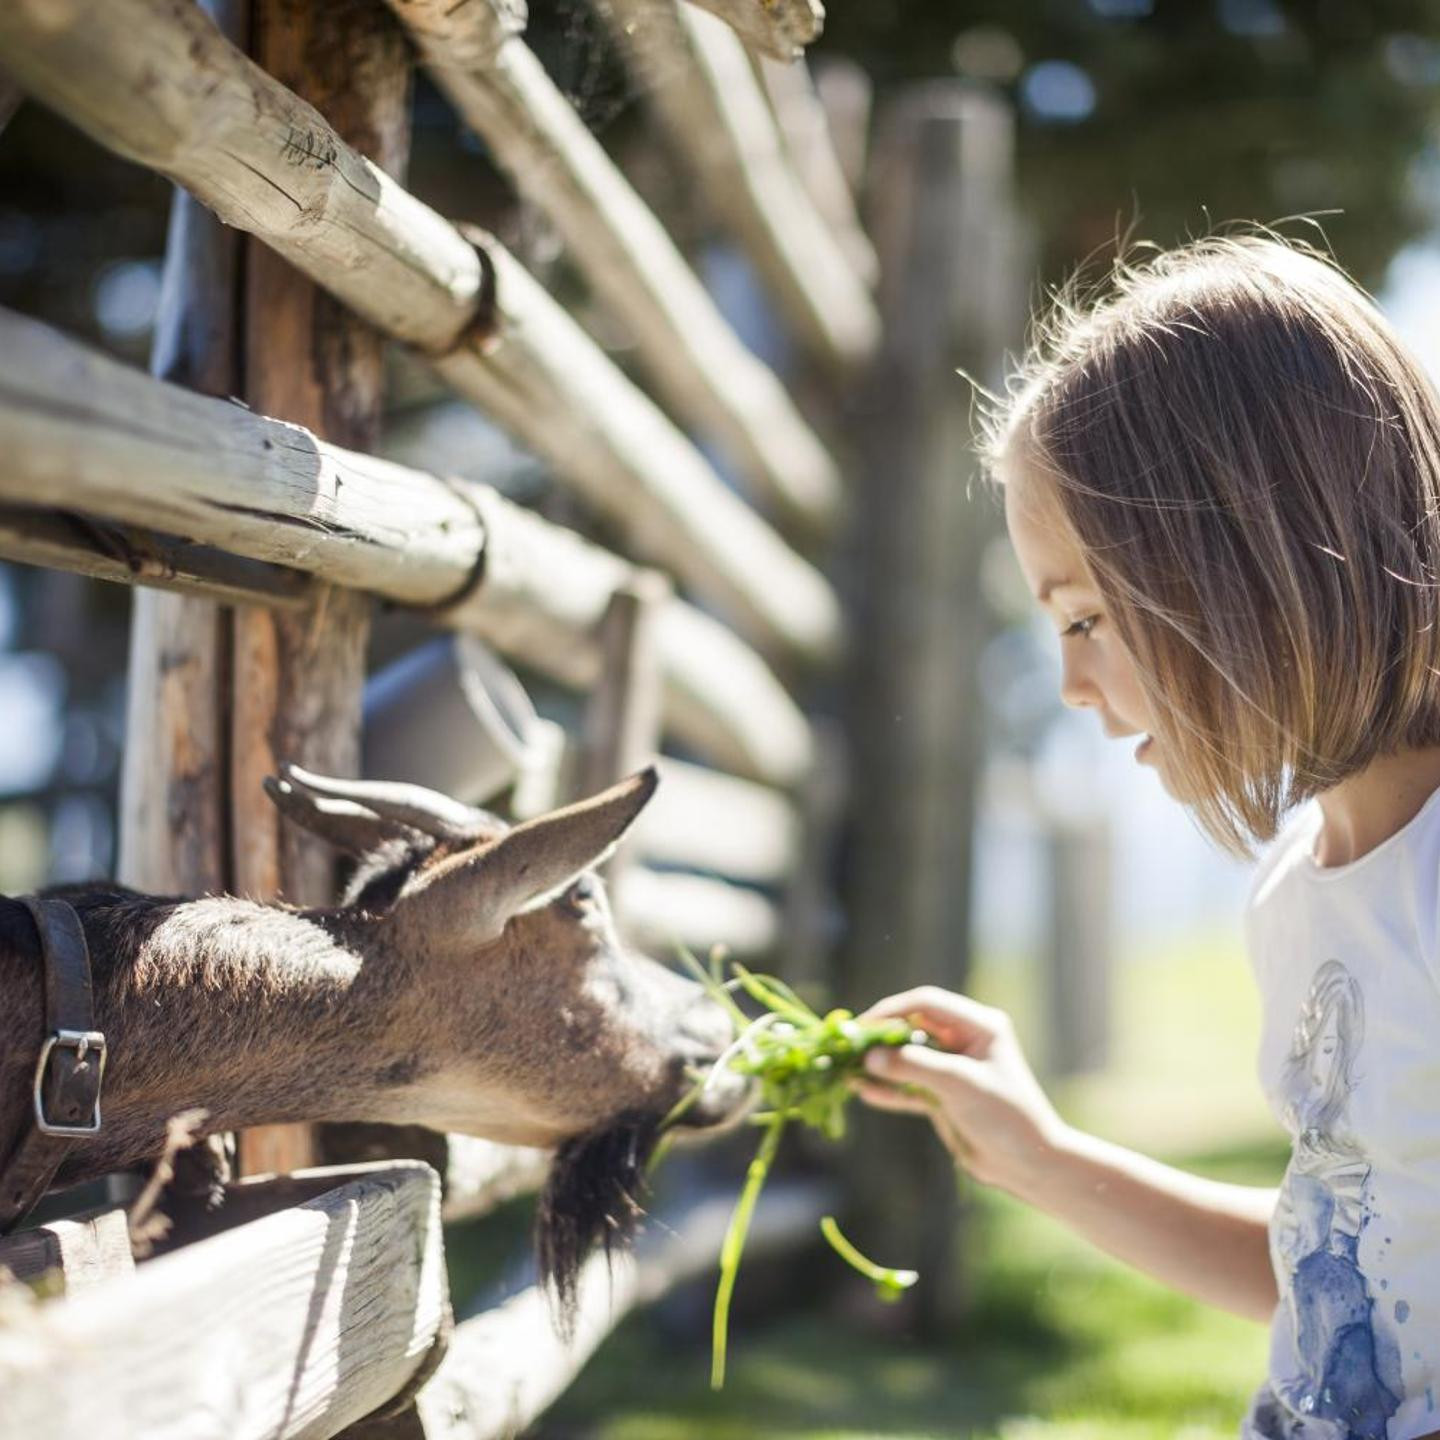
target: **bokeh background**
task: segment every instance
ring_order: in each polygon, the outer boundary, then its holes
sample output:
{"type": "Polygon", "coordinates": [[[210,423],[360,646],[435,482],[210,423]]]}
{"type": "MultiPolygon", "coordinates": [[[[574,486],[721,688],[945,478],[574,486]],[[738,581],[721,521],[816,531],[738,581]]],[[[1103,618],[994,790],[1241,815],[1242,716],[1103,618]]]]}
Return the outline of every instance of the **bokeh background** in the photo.
{"type": "MultiPolygon", "coordinates": [[[[1168,246],[1230,220],[1259,220],[1332,249],[1432,369],[1440,353],[1440,6],[1419,0],[1033,0],[1017,5],[958,0],[833,0],[814,66],[840,56],[869,72],[879,100],[923,79],[962,80],[1004,96],[1017,119],[1015,192],[1027,239],[1026,290],[1033,306],[1078,264],[1104,264],[1121,236],[1168,246]]],[[[988,714],[975,848],[973,989],[1014,1011],[1035,1061],[1068,1116],[1115,1139],[1215,1175],[1275,1184],[1284,1153],[1253,1076],[1257,1016],[1238,927],[1249,871],[1214,852],[1122,742],[1105,742],[1093,718],[1058,706],[1055,638],[1027,607],[1002,539],[985,554],[984,594],[997,623],[978,664],[988,714]]],[[[918,1336],[807,1259],[743,1278],[729,1388],[707,1393],[707,1286],[678,1296],[625,1326],[535,1434],[552,1437],[801,1436],[1211,1437],[1231,1434],[1263,1363],[1263,1331],[1193,1305],[1115,1267],[1035,1216],[960,1180],[953,1215],[963,1227],[963,1302],[940,1332],[918,1336]]],[[[113,865],[129,592],[65,575],[0,565],[0,891],[108,873],[113,865]]],[[[156,312],[169,186],[111,157],[35,105],[24,105],[0,135],[0,301],[143,364],[156,312]]],[[[662,194],[673,229],[720,289],[733,262],[683,203],[684,181],[651,152],[639,94],[589,7],[535,0],[530,41],[587,122],[649,194],[662,194]]],[[[446,214],[492,226],[559,289],[569,284],[563,256],[542,218],[514,201],[480,145],[422,80],[417,87],[411,188],[446,214]]],[[[543,497],[544,473],[517,456],[515,484],[543,497]]],[[[782,347],[759,315],[737,316],[754,344],[782,347]]],[[[377,664],[402,646],[383,625],[377,632],[377,664]]]]}

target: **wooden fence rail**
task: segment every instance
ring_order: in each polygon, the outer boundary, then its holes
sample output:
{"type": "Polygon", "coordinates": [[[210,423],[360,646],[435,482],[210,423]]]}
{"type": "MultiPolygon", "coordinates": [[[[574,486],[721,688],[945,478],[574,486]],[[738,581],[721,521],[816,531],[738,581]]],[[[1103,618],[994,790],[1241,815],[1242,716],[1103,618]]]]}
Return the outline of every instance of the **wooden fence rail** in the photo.
{"type": "MultiPolygon", "coordinates": [[[[435,616],[448,627],[472,630],[562,683],[589,688],[602,663],[593,633],[612,595],[632,571],[624,561],[477,485],[446,480],[321,442],[307,431],[152,379],[27,319],[0,312],[0,500],[83,511],[109,521],[180,534],[247,558],[284,565],[409,605],[439,608],[435,616]]],[[[761,659],[723,626],[683,602],[671,599],[662,609],[657,629],[668,723],[687,741],[743,775],[791,786],[809,765],[809,725],[761,659]]],[[[48,559],[58,559],[52,534],[42,544],[48,559]]]]}
{"type": "MultiPolygon", "coordinates": [[[[457,6],[450,0],[389,0],[417,43],[435,81],[484,140],[519,191],[547,213],[591,286],[633,335],[639,362],[672,409],[718,439],[771,499],[814,526],[834,520],[840,497],[837,467],[797,410],[778,377],[739,340],[654,214],[639,197],[516,31],[524,23],[500,0],[457,6]]],[[[757,0],[745,0],[758,17],[768,12],[757,0]]]]}
{"type": "Polygon", "coordinates": [[[669,139],[695,179],[715,216],[737,237],[807,350],[837,373],[851,371],[872,353],[879,339],[879,315],[867,287],[790,166],[772,108],[741,42],[726,24],[680,0],[606,0],[596,5],[629,55],[669,139]]]}
{"type": "Polygon", "coordinates": [[[200,9],[149,0],[18,0],[0,9],[0,44],[7,67],[24,88],[110,148],[174,179],[231,223],[255,235],[385,333],[419,348],[451,386],[493,415],[619,525],[639,555],[662,564],[761,642],[819,660],[834,656],[841,635],[838,602],[826,581],[720,480],[694,446],[491,236],[463,234],[344,143],[324,118],[230,45],[200,9]]]}
{"type": "Polygon", "coordinates": [[[322,1192],[293,1204],[296,1180],[279,1184],[290,1206],[153,1260],[128,1277],[104,1284],[6,1325],[0,1350],[0,1435],[31,1437],[109,1436],[119,1440],[320,1440],[385,1404],[416,1377],[447,1329],[449,1310],[441,1231],[439,1178],[429,1166],[400,1161],[354,1173],[334,1172],[313,1182],[322,1192]]]}

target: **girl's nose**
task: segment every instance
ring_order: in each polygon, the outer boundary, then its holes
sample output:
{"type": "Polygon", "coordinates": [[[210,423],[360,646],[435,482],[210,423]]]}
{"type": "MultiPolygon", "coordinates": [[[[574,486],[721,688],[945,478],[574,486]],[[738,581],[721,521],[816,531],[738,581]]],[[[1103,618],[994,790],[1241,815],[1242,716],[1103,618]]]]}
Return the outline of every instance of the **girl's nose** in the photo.
{"type": "Polygon", "coordinates": [[[1093,708],[1100,704],[1100,694],[1093,682],[1079,671],[1075,665],[1067,662],[1063,665],[1060,687],[1060,698],[1065,705],[1072,708],[1093,708]]]}

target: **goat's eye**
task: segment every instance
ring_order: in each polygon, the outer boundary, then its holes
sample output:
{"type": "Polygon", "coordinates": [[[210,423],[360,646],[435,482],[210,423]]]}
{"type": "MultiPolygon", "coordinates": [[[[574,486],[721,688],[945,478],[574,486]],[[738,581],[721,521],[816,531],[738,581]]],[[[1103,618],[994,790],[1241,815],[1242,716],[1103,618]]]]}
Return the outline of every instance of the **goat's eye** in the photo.
{"type": "Polygon", "coordinates": [[[562,899],[573,908],[583,911],[591,907],[599,899],[599,887],[593,875],[585,874],[578,878],[564,893],[562,899]]]}

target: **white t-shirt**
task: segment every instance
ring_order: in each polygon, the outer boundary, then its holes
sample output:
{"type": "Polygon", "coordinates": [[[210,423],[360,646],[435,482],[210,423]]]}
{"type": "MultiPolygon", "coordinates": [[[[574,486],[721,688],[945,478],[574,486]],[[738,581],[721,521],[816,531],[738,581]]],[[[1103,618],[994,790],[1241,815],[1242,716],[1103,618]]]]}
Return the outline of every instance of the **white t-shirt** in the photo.
{"type": "Polygon", "coordinates": [[[1272,1329],[1269,1378],[1256,1396],[1242,1431],[1247,1440],[1411,1440],[1440,1429],[1440,796],[1439,789],[1401,830],[1351,864],[1321,868],[1312,856],[1322,817],[1314,801],[1299,812],[1261,862],[1245,913],[1246,941],[1263,1002],[1259,1073],[1269,1102],[1294,1142],[1269,1240],[1280,1298],[1272,1329]]]}

